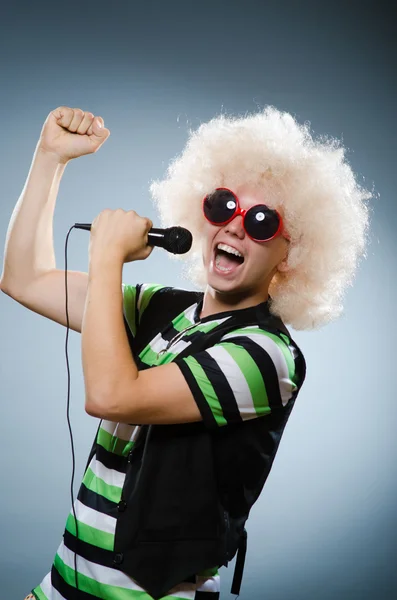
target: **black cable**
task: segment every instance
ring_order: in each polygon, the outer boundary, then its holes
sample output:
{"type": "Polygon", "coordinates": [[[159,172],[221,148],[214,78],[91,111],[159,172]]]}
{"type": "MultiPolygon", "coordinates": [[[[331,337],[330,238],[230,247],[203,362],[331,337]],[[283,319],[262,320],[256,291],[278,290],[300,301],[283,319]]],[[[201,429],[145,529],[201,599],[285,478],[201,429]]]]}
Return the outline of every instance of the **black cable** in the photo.
{"type": "MultiPolygon", "coordinates": [[[[67,325],[65,347],[66,360],[68,375],[67,408],[67,419],[70,435],[72,455],[72,473],[70,490],[72,506],[76,529],[76,549],[78,545],[78,524],[74,506],[73,489],[75,469],[75,458],[73,438],[69,415],[70,397],[70,372],[67,348],[69,333],[68,299],[67,288],[67,248],[68,240],[71,230],[76,226],[72,226],[69,230],[66,238],[65,247],[65,301],[66,319],[67,325]]],[[[76,550],[74,553],[74,558],[75,580],[76,588],[78,591],[77,560],[76,550]]]]}

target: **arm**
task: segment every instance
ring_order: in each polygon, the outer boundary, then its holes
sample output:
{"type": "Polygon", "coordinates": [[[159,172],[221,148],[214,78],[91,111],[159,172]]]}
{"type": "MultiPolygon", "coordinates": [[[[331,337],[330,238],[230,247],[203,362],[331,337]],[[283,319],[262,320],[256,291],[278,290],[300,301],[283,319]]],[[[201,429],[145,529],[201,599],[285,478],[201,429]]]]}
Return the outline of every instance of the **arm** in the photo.
{"type": "Polygon", "coordinates": [[[35,152],[30,170],[25,185],[13,211],[7,231],[5,246],[5,253],[1,283],[1,289],[7,293],[18,292],[40,274],[55,268],[55,258],[53,240],[53,215],[60,182],[66,166],[53,154],[41,150],[37,148],[35,152]]]}
{"type": "Polygon", "coordinates": [[[123,303],[121,287],[123,261],[119,257],[108,254],[99,261],[91,260],[89,270],[88,289],[82,327],[82,356],[86,395],[86,412],[93,416],[113,421],[144,423],[192,422],[201,420],[201,415],[187,382],[176,364],[163,365],[139,372],[132,355],[125,329],[123,318],[123,303]]]}
{"type": "MultiPolygon", "coordinates": [[[[56,200],[61,179],[67,163],[73,158],[96,151],[110,134],[106,128],[99,129],[93,120],[95,116],[77,109],[61,107],[49,114],[43,127],[26,182],[12,214],[6,237],[4,262],[0,285],[2,291],[26,307],[59,323],[66,325],[65,306],[65,272],[56,268],[53,238],[53,219],[56,200]]],[[[69,324],[72,329],[80,332],[88,278],[86,273],[75,271],[68,271],[68,292],[69,324]]],[[[102,117],[97,118],[103,125],[102,117]]]]}

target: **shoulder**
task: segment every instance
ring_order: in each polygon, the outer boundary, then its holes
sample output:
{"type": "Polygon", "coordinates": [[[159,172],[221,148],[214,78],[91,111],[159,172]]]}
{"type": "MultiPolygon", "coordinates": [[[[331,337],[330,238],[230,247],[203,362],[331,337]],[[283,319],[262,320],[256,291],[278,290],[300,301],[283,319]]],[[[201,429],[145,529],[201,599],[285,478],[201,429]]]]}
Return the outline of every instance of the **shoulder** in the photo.
{"type": "Polygon", "coordinates": [[[263,376],[273,373],[278,380],[284,405],[288,401],[292,392],[299,388],[302,382],[299,373],[298,363],[302,356],[300,350],[290,336],[283,332],[270,331],[259,325],[251,325],[238,328],[225,334],[218,344],[230,355],[232,360],[250,376],[253,371],[253,366],[261,372],[263,376]]]}

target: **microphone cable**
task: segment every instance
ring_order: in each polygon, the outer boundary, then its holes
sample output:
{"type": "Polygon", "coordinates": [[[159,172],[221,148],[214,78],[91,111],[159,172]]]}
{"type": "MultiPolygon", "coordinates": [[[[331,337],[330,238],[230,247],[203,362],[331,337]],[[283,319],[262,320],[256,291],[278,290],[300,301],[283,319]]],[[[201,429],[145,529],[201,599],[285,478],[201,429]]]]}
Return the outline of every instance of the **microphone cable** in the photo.
{"type": "MultiPolygon", "coordinates": [[[[75,226],[73,225],[69,230],[66,237],[65,248],[65,299],[66,321],[67,325],[65,345],[66,362],[68,375],[67,396],[67,420],[70,436],[72,455],[72,472],[70,488],[72,508],[76,530],[76,548],[78,547],[78,524],[74,505],[73,490],[75,470],[75,457],[73,437],[72,432],[69,413],[70,403],[70,372],[68,354],[67,345],[68,347],[69,329],[68,300],[67,285],[67,250],[68,240],[70,233],[75,226]]],[[[74,555],[75,585],[78,591],[77,558],[76,549],[75,550],[74,555]]]]}

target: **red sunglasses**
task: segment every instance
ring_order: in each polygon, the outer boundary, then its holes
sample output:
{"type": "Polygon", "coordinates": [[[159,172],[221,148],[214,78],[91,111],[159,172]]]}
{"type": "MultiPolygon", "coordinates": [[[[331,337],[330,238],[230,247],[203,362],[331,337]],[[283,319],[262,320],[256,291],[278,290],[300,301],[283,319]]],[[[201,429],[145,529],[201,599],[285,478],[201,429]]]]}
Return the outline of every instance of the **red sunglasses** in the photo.
{"type": "Polygon", "coordinates": [[[255,241],[260,242],[268,241],[274,238],[278,235],[283,235],[288,241],[290,238],[283,230],[283,221],[281,216],[276,209],[272,209],[264,204],[258,204],[246,209],[240,208],[238,197],[229,188],[217,188],[212,192],[204,197],[202,206],[204,215],[208,221],[212,224],[220,226],[228,223],[238,215],[242,215],[243,219],[243,227],[248,236],[255,241]]]}

